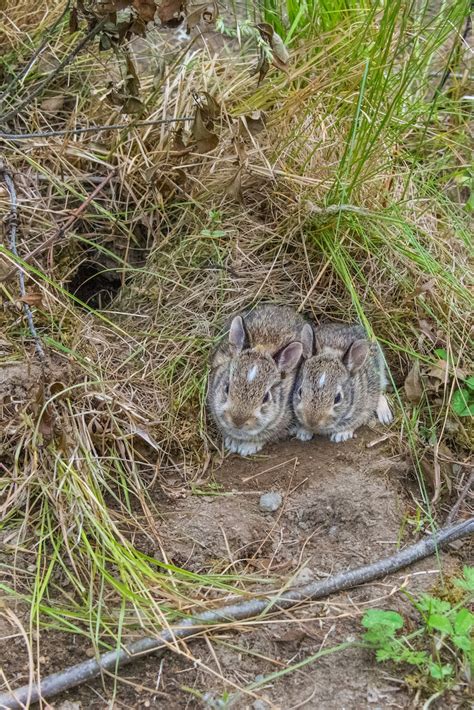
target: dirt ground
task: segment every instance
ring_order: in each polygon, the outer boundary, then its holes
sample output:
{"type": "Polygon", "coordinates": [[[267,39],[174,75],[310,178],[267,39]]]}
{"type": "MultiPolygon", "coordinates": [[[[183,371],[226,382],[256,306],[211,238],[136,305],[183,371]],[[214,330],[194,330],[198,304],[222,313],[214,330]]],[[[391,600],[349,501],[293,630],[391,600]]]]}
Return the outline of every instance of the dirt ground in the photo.
{"type": "MultiPolygon", "coordinates": [[[[366,430],[354,441],[335,445],[321,438],[305,444],[294,441],[274,445],[253,461],[230,456],[214,472],[214,481],[221,486],[218,495],[191,494],[167,504],[157,486],[156,495],[162,517],[157,530],[169,561],[198,572],[257,573],[290,580],[290,585],[306,582],[392,554],[397,550],[403,524],[416,510],[409,488],[415,485],[406,462],[391,456],[387,442],[377,443],[381,432],[366,430]],[[274,513],[263,513],[258,506],[261,493],[277,490],[282,496],[282,506],[274,513]]],[[[233,708],[253,710],[311,708],[324,710],[360,708],[414,708],[413,696],[363,649],[353,648],[321,657],[313,663],[247,694],[236,690],[314,654],[361,635],[360,618],[368,606],[394,608],[410,616],[410,606],[398,591],[403,584],[412,592],[431,589],[439,578],[439,564],[434,557],[384,580],[273,617],[265,622],[241,624],[237,632],[223,630],[180,646],[180,652],[160,654],[137,660],[126,668],[116,686],[110,678],[99,679],[67,693],[52,704],[57,709],[166,707],[172,709],[196,707],[221,708],[226,694],[235,694],[233,708]]],[[[42,676],[91,656],[82,638],[46,631],[40,638],[39,660],[42,676]]],[[[27,656],[24,638],[4,619],[0,628],[1,661],[4,677],[12,687],[27,682],[27,656]]],[[[442,554],[444,574],[457,573],[467,552],[467,542],[442,554]]],[[[467,702],[453,698],[450,707],[468,707],[467,702]]],[[[409,537],[414,534],[407,524],[409,537]]]]}

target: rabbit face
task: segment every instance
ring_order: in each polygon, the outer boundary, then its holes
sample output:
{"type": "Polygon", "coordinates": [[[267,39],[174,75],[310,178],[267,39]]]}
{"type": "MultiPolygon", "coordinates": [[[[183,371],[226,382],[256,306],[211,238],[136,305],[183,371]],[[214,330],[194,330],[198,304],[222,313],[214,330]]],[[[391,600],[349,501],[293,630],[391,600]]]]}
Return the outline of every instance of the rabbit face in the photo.
{"type": "Polygon", "coordinates": [[[351,375],[342,362],[331,360],[315,355],[304,363],[297,381],[293,398],[294,411],[299,421],[310,431],[323,434],[333,430],[344,415],[351,400],[351,375]]]}
{"type": "Polygon", "coordinates": [[[227,373],[223,378],[217,393],[216,411],[223,426],[229,435],[241,438],[256,436],[270,425],[278,412],[281,395],[282,374],[278,369],[273,358],[248,351],[233,359],[227,373]]]}

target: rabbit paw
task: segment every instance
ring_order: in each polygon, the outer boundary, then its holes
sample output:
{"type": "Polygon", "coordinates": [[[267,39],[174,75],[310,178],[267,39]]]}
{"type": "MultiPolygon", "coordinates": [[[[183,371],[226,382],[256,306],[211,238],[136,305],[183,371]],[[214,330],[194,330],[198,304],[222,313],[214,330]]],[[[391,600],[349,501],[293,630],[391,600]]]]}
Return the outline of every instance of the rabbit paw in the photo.
{"type": "Polygon", "coordinates": [[[344,431],[336,432],[330,435],[330,440],[337,443],[345,441],[350,439],[354,437],[354,432],[349,430],[344,431]]]}
{"type": "Polygon", "coordinates": [[[294,431],[294,435],[295,434],[297,439],[301,441],[308,441],[312,439],[313,437],[313,433],[303,427],[296,427],[294,431]]]}
{"type": "Polygon", "coordinates": [[[252,455],[258,452],[262,447],[262,445],[254,442],[244,442],[233,439],[230,437],[225,437],[224,444],[226,449],[232,453],[236,453],[242,456],[247,456],[252,455]]]}
{"type": "Polygon", "coordinates": [[[389,424],[393,419],[393,415],[387,400],[384,395],[380,395],[378,402],[376,411],[378,419],[381,423],[385,424],[389,424]]]}

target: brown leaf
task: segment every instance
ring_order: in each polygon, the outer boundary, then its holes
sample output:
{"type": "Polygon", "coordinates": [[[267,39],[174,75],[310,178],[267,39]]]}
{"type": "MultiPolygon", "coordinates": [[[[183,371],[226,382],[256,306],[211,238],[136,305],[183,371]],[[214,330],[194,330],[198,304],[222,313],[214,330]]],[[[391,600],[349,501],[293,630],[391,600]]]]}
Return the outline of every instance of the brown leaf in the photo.
{"type": "Polygon", "coordinates": [[[272,51],[272,62],[274,66],[286,72],[288,69],[288,65],[290,57],[289,53],[281,37],[269,23],[261,23],[256,26],[259,31],[262,38],[270,47],[272,51]]]}
{"type": "Polygon", "coordinates": [[[146,108],[142,101],[137,98],[133,96],[129,96],[131,97],[127,97],[123,104],[122,108],[122,112],[126,114],[141,114],[145,112],[146,108]]]}
{"type": "Polygon", "coordinates": [[[59,111],[63,108],[65,99],[65,95],[59,95],[45,99],[41,102],[40,107],[43,111],[50,113],[55,113],[59,111]]]}
{"type": "Polygon", "coordinates": [[[69,17],[69,33],[72,34],[78,31],[79,25],[78,16],[78,12],[76,7],[74,7],[70,10],[69,17]]]}
{"type": "Polygon", "coordinates": [[[187,33],[189,34],[194,27],[202,20],[208,24],[214,24],[219,14],[217,3],[213,3],[204,3],[193,8],[186,16],[187,33]]]}
{"type": "Polygon", "coordinates": [[[183,16],[184,4],[181,0],[162,0],[158,8],[158,15],[162,24],[168,24],[172,26],[175,26],[181,22],[183,16]]]}
{"type": "Polygon", "coordinates": [[[142,20],[138,18],[134,21],[133,21],[130,27],[130,32],[135,35],[143,37],[147,36],[146,35],[146,26],[143,20],[142,20]]]}
{"type": "Polygon", "coordinates": [[[38,291],[31,291],[24,295],[20,300],[21,302],[34,307],[42,307],[42,293],[38,291]]]}
{"type": "Polygon", "coordinates": [[[254,136],[261,132],[264,129],[265,125],[264,115],[262,111],[255,111],[249,115],[245,115],[240,117],[239,133],[245,138],[250,134],[254,136]]]}
{"type": "Polygon", "coordinates": [[[230,198],[235,200],[241,203],[243,202],[242,183],[242,169],[240,166],[235,174],[225,187],[225,192],[230,198]]]}
{"type": "Polygon", "coordinates": [[[152,0],[133,0],[133,6],[136,10],[141,20],[146,23],[151,22],[154,20],[156,9],[156,3],[152,0]]]}
{"type": "Polygon", "coordinates": [[[405,379],[404,387],[406,396],[409,402],[418,403],[421,399],[423,392],[423,388],[420,373],[419,363],[417,360],[405,379]]]}
{"type": "Polygon", "coordinates": [[[437,279],[433,278],[421,284],[416,288],[414,292],[414,296],[422,295],[428,293],[433,296],[435,293],[436,280],[437,279]]]}
{"type": "Polygon", "coordinates": [[[192,128],[192,134],[196,142],[196,148],[198,153],[206,153],[217,147],[219,141],[218,136],[207,128],[205,122],[205,113],[202,107],[198,105],[196,108],[195,116],[192,128]]]}
{"type": "Polygon", "coordinates": [[[448,381],[450,374],[454,374],[457,379],[464,380],[467,376],[465,371],[460,368],[452,366],[445,359],[437,359],[434,366],[432,366],[428,372],[429,377],[443,382],[448,381]]]}
{"type": "Polygon", "coordinates": [[[129,54],[126,54],[126,72],[125,84],[126,92],[129,96],[136,97],[138,96],[140,87],[140,82],[136,70],[134,63],[129,54]]]}

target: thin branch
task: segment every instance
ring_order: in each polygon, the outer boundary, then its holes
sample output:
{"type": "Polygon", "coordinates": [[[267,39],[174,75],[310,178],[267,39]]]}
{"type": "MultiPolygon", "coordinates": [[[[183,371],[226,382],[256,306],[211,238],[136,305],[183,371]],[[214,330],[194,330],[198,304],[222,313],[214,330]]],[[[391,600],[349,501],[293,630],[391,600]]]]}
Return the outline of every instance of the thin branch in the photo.
{"type": "Polygon", "coordinates": [[[30,71],[36,60],[46,48],[52,35],[56,29],[61,23],[69,10],[70,0],[67,0],[66,6],[61,14],[52,25],[49,29],[46,30],[44,40],[35,51],[26,65],[18,74],[14,76],[5,89],[0,95],[0,101],[2,101],[11,91],[28,73],[30,71]]]}
{"type": "Polygon", "coordinates": [[[474,483],[474,472],[472,472],[469,477],[460,494],[457,500],[449,514],[446,520],[446,525],[451,525],[456,518],[458,514],[462,504],[467,495],[473,487],[474,483]]]}
{"type": "Polygon", "coordinates": [[[460,538],[474,533],[474,516],[464,522],[442,529],[435,534],[412,545],[390,557],[362,567],[339,573],[323,581],[317,581],[274,597],[261,597],[226,605],[185,619],[179,625],[164,631],[157,637],[143,637],[120,650],[107,652],[96,659],[88,660],[43,678],[40,684],[28,685],[0,695],[0,707],[15,709],[24,707],[27,697],[33,703],[41,699],[48,699],[68,689],[75,687],[100,675],[102,671],[117,672],[118,668],[129,664],[137,656],[166,649],[178,639],[187,638],[206,631],[213,627],[263,615],[269,612],[294,607],[299,603],[317,599],[384,577],[433,554],[442,546],[460,538]]]}
{"type": "Polygon", "coordinates": [[[102,29],[108,18],[104,18],[94,26],[59,64],[54,70],[52,70],[45,80],[39,84],[36,88],[15,107],[2,116],[0,116],[0,123],[4,123],[17,115],[23,108],[29,104],[43,92],[52,82],[56,77],[80,52],[102,29]]]}
{"type": "Polygon", "coordinates": [[[144,126],[150,126],[170,123],[190,121],[195,118],[192,116],[185,116],[181,117],[162,119],[139,121],[135,123],[126,123],[95,126],[80,128],[74,128],[51,131],[39,132],[20,134],[13,134],[0,132],[0,139],[15,141],[26,140],[36,138],[42,138],[67,135],[71,134],[75,135],[127,128],[132,128],[144,126]]]}
{"type": "MultiPolygon", "coordinates": [[[[36,248],[23,258],[23,262],[28,262],[35,256],[50,246],[57,240],[63,237],[80,215],[90,203],[101,191],[116,173],[112,170],[97,186],[90,195],[88,195],[82,204],[77,208],[63,225],[50,237],[36,247],[36,248]]],[[[17,269],[13,269],[0,279],[0,282],[7,281],[13,276],[17,269]]],[[[19,273],[23,276],[23,272],[19,273]]]]}
{"type": "MultiPolygon", "coordinates": [[[[15,257],[19,258],[17,247],[17,239],[18,219],[17,198],[16,187],[12,176],[8,171],[5,166],[0,165],[0,175],[3,179],[6,185],[10,199],[10,214],[7,218],[7,229],[9,232],[9,243],[10,249],[15,257]]],[[[45,353],[40,338],[36,330],[31,309],[27,303],[23,303],[23,307],[31,334],[34,340],[37,353],[40,359],[44,361],[45,353]]],[[[18,272],[20,292],[22,299],[26,294],[24,275],[23,271],[19,268],[18,272]]]]}

